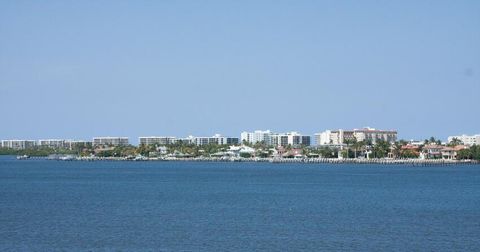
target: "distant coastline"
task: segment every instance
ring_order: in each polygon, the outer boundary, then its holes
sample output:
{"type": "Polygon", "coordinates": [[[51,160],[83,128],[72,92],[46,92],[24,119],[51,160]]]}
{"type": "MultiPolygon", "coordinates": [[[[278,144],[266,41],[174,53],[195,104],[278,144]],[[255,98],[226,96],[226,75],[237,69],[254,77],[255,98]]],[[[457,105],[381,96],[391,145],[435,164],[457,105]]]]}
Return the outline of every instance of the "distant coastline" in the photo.
{"type": "Polygon", "coordinates": [[[476,160],[468,160],[424,159],[402,159],[380,158],[369,159],[339,158],[245,158],[239,157],[233,158],[211,157],[179,158],[174,157],[166,158],[129,157],[82,157],[71,155],[51,155],[47,157],[39,157],[17,156],[17,159],[21,160],[32,159],[41,159],[55,161],[70,161],[91,162],[97,161],[140,162],[223,162],[227,163],[232,162],[243,162],[278,163],[290,163],[313,164],[368,164],[391,165],[401,165],[424,166],[436,165],[440,166],[453,165],[480,165],[480,161],[476,160]]]}
{"type": "Polygon", "coordinates": [[[167,161],[171,160],[188,161],[235,161],[278,162],[353,163],[462,163],[471,160],[480,161],[480,135],[472,135],[450,136],[447,143],[433,137],[422,141],[414,140],[397,140],[397,130],[383,130],[366,127],[361,129],[343,130],[345,129],[329,130],[315,134],[315,144],[312,144],[311,135],[305,135],[295,131],[283,133],[278,133],[267,130],[258,130],[251,132],[241,132],[240,138],[223,136],[219,134],[209,137],[190,136],[183,138],[179,138],[172,136],[159,136],[139,137],[139,145],[131,145],[128,137],[114,136],[93,137],[92,141],[61,139],[20,140],[19,139],[1,140],[0,154],[18,155],[20,159],[27,159],[32,156],[57,157],[64,160],[152,160],[167,161]]]}

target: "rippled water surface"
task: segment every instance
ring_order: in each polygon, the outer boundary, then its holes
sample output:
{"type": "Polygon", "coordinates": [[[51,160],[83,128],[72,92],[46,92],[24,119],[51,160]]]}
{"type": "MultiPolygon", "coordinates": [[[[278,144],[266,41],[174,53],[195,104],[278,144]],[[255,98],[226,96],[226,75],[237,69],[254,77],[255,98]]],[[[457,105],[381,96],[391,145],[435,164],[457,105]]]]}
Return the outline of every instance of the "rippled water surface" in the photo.
{"type": "Polygon", "coordinates": [[[0,157],[0,250],[49,251],[298,251],[413,251],[478,251],[480,247],[480,166],[418,167],[402,166],[302,164],[162,162],[70,162],[35,160],[16,160],[11,157],[0,157]]]}

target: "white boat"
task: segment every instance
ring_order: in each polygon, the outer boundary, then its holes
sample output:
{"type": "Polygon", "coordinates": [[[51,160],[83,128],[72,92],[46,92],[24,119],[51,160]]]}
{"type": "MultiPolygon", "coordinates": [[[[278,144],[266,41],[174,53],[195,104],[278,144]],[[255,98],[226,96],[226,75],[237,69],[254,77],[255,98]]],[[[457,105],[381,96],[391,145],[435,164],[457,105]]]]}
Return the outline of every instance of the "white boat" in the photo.
{"type": "Polygon", "coordinates": [[[24,155],[22,156],[18,156],[16,157],[18,161],[19,160],[24,160],[30,158],[28,155],[24,155]]]}
{"type": "Polygon", "coordinates": [[[63,156],[59,158],[60,160],[65,161],[70,161],[75,160],[75,156],[71,155],[65,155],[67,156],[63,156]]]}

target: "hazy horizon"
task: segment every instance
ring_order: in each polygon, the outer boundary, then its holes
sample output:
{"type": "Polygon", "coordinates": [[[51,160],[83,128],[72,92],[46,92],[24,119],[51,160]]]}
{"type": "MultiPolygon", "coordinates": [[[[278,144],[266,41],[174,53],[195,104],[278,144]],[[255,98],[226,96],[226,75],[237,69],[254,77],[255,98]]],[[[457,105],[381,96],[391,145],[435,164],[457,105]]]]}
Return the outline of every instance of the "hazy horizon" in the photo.
{"type": "Polygon", "coordinates": [[[46,1],[42,2],[2,1],[0,5],[0,108],[1,115],[0,139],[28,139],[57,138],[90,140],[93,136],[126,136],[135,144],[140,136],[210,136],[217,133],[227,136],[239,136],[242,131],[264,130],[269,129],[276,132],[296,131],[309,135],[329,129],[350,129],[368,126],[379,129],[397,129],[399,139],[424,139],[432,136],[445,140],[449,135],[480,134],[480,119],[475,112],[480,106],[480,1],[410,1],[390,2],[279,1],[133,2],[46,1]]]}

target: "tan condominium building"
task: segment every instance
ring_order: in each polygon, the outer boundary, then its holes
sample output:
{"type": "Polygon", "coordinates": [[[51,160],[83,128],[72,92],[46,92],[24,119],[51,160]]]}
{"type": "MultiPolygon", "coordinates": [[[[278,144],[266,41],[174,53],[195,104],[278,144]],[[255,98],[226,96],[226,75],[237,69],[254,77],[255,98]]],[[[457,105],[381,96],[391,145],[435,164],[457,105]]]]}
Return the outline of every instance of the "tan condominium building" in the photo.
{"type": "Polygon", "coordinates": [[[352,141],[365,141],[374,144],[379,140],[383,140],[391,143],[397,140],[397,130],[378,130],[373,128],[365,127],[367,128],[348,130],[339,129],[337,130],[329,130],[319,133],[315,134],[316,145],[342,145],[352,141]]]}

